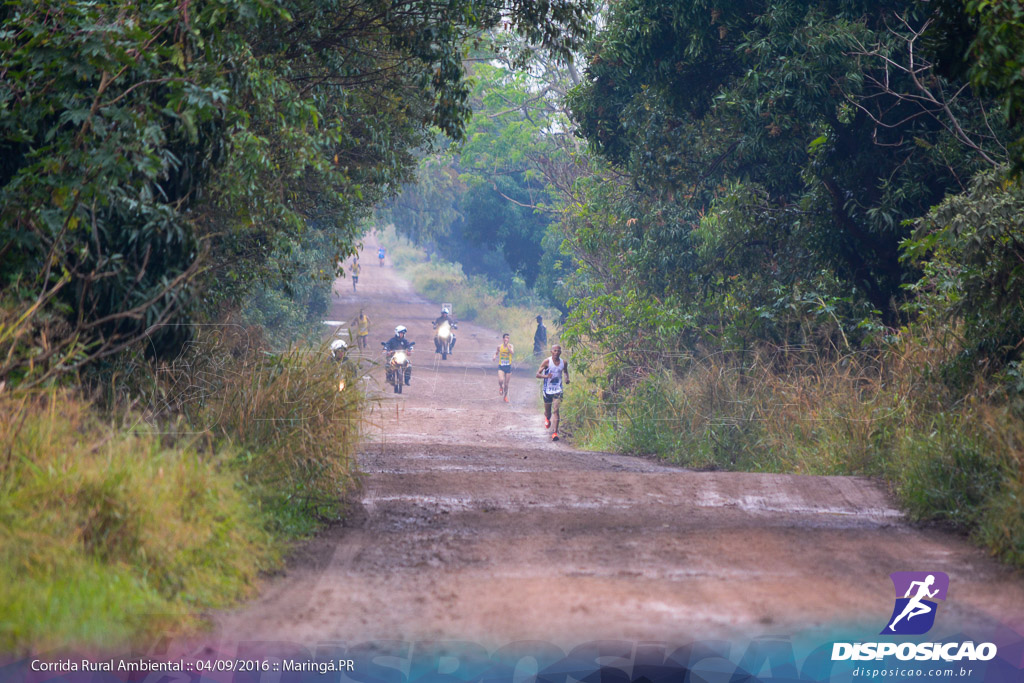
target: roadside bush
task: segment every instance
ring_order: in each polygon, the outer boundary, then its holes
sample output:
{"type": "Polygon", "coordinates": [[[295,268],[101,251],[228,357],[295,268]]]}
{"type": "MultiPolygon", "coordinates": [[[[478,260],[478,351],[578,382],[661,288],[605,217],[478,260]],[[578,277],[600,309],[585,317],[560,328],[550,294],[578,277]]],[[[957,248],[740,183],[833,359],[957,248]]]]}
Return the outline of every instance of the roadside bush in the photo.
{"type": "Polygon", "coordinates": [[[923,320],[937,329],[944,329],[954,351],[940,366],[946,382],[961,392],[968,391],[978,372],[991,374],[1021,359],[1024,334],[1024,212],[1024,179],[1008,175],[1006,167],[977,174],[966,192],[949,197],[916,222],[915,236],[903,244],[905,258],[921,265],[925,275],[912,287],[917,296],[913,306],[923,320]]]}
{"type": "Polygon", "coordinates": [[[889,476],[899,496],[915,519],[944,521],[971,533],[975,539],[994,554],[1017,567],[1024,564],[1024,427],[1009,409],[974,404],[956,411],[936,413],[929,420],[907,429],[899,441],[890,466],[889,476]]]}
{"type": "Polygon", "coordinates": [[[1018,456],[1016,465],[1010,467],[1002,488],[986,501],[984,513],[975,535],[977,540],[1006,562],[1018,567],[1024,566],[1024,475],[1024,464],[1018,456]]]}
{"type": "Polygon", "coordinates": [[[330,360],[326,346],[295,346],[280,352],[270,352],[258,328],[231,324],[198,328],[193,339],[193,352],[160,368],[164,409],[171,415],[184,415],[190,429],[201,431],[210,441],[239,453],[232,463],[269,515],[275,529],[295,536],[311,532],[321,522],[339,520],[343,512],[342,496],[356,479],[355,452],[363,397],[357,382],[349,381],[344,392],[338,392],[339,368],[330,360]]]}
{"type": "Polygon", "coordinates": [[[890,471],[897,492],[913,517],[920,519],[946,520],[961,528],[968,529],[976,525],[982,516],[984,503],[999,489],[1002,478],[1002,465],[999,454],[993,451],[988,439],[977,431],[977,425],[970,421],[971,415],[941,412],[922,424],[906,430],[894,451],[890,471]]]}
{"type": "Polygon", "coordinates": [[[225,605],[250,593],[260,571],[276,566],[278,555],[263,525],[264,517],[228,466],[235,452],[229,449],[205,456],[185,440],[165,446],[160,435],[143,433],[103,422],[89,404],[68,392],[52,390],[18,396],[0,395],[0,440],[7,448],[0,465],[0,605],[5,616],[0,622],[0,652],[73,645],[111,645],[157,631],[172,632],[189,625],[196,610],[225,605]]]}
{"type": "Polygon", "coordinates": [[[591,379],[572,385],[562,414],[567,429],[584,448],[655,455],[688,467],[826,475],[884,476],[913,519],[944,522],[966,531],[994,554],[1015,565],[1024,565],[1024,424],[1013,407],[992,402],[988,385],[981,381],[967,401],[955,402],[940,377],[931,377],[917,368],[936,367],[947,351],[928,334],[908,335],[883,355],[849,354],[830,359],[798,349],[762,349],[756,353],[677,358],[674,369],[649,374],[618,395],[601,389],[601,382],[591,379]]]}
{"type": "Polygon", "coordinates": [[[567,419],[587,444],[600,432],[594,428],[602,420],[613,419],[617,425],[615,445],[618,450],[656,454],[690,467],[819,474],[880,474],[878,455],[891,443],[897,418],[890,394],[883,391],[877,368],[852,355],[837,359],[799,359],[795,352],[784,349],[765,349],[760,352],[741,355],[713,354],[700,358],[679,358],[674,369],[650,374],[622,394],[607,393],[606,408],[585,400],[583,410],[567,400],[567,419]]]}
{"type": "Polygon", "coordinates": [[[354,452],[363,397],[350,373],[345,391],[338,392],[339,368],[328,360],[327,348],[302,346],[276,353],[269,351],[257,329],[229,324],[196,327],[182,357],[157,365],[124,359],[109,369],[112,379],[99,408],[68,391],[0,393],[0,615],[0,651],[36,650],[59,646],[118,646],[151,633],[170,633],[195,627],[197,613],[235,601],[251,593],[261,572],[276,567],[288,541],[342,516],[344,495],[356,479],[354,452]]]}

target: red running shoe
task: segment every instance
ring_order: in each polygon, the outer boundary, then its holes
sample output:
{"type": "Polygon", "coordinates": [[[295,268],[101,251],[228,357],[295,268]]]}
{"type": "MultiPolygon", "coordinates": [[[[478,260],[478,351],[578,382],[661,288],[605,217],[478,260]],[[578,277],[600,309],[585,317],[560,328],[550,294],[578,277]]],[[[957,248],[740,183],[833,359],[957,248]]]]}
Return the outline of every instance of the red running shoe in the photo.
{"type": "Polygon", "coordinates": [[[559,441],[559,437],[556,431],[553,434],[552,432],[551,440],[554,441],[559,441]]]}
{"type": "Polygon", "coordinates": [[[549,428],[550,426],[550,419],[546,418],[544,420],[544,426],[545,428],[549,428]]]}

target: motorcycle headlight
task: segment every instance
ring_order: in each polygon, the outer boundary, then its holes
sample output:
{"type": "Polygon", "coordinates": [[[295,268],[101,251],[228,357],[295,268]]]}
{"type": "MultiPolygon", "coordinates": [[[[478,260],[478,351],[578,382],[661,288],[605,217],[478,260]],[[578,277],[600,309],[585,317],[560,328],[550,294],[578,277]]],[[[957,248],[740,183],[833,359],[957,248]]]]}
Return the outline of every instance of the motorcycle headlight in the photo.
{"type": "Polygon", "coordinates": [[[392,359],[398,364],[402,364],[406,362],[407,358],[406,354],[402,351],[397,351],[392,359]]]}

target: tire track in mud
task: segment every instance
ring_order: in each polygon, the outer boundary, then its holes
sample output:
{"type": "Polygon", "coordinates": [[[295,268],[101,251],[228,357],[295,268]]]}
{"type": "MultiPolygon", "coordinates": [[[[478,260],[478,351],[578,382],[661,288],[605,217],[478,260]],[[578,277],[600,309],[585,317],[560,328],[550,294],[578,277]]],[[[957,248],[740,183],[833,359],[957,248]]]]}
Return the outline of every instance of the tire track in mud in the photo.
{"type": "MultiPolygon", "coordinates": [[[[953,587],[942,614],[952,627],[967,628],[1003,622],[1024,631],[1024,587],[1020,578],[953,533],[908,524],[881,482],[863,478],[687,471],[643,458],[577,451],[564,442],[551,444],[543,427],[534,360],[520,361],[512,377],[509,405],[500,401],[492,355],[500,339],[498,332],[460,321],[456,351],[443,363],[433,352],[431,322],[440,307],[417,296],[391,267],[379,268],[375,260],[363,268],[356,294],[347,280],[336,282],[331,318],[350,321],[362,306],[372,320],[368,359],[397,324],[405,324],[416,345],[412,386],[399,396],[384,392],[369,415],[359,458],[365,477],[348,520],[309,544],[284,576],[271,581],[263,596],[242,608],[214,616],[218,634],[234,639],[308,642],[445,639],[468,640],[496,646],[519,640],[543,640],[568,646],[600,638],[675,642],[854,627],[876,635],[892,608],[891,571],[921,570],[946,571],[953,587]]],[[[376,246],[370,239],[365,252],[373,257],[376,246]]],[[[513,340],[521,350],[532,340],[513,340]]]]}

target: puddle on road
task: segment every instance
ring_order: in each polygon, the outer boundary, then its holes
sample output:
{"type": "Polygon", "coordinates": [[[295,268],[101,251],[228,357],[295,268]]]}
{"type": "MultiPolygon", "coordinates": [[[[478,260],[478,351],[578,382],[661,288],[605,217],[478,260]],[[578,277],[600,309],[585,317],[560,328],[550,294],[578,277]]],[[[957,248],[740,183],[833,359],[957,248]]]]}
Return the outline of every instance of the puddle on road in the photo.
{"type": "Polygon", "coordinates": [[[820,505],[806,505],[787,501],[781,498],[774,500],[768,498],[755,496],[729,497],[713,491],[703,491],[698,494],[696,503],[698,507],[710,508],[731,507],[750,513],[785,513],[877,518],[903,518],[903,513],[896,509],[873,507],[854,509],[847,507],[820,505]]]}
{"type": "Polygon", "coordinates": [[[581,510],[602,509],[626,509],[637,507],[638,503],[626,503],[594,500],[580,501],[565,501],[506,500],[502,501],[484,498],[449,496],[436,496],[413,494],[370,496],[363,498],[361,502],[366,509],[372,510],[381,503],[395,502],[412,503],[450,512],[457,511],[484,510],[545,509],[581,510]]]}
{"type": "Polygon", "coordinates": [[[408,502],[432,507],[447,511],[464,511],[476,508],[486,503],[483,499],[464,497],[454,497],[415,495],[388,495],[384,496],[374,496],[363,498],[361,502],[370,511],[380,503],[393,502],[408,502]]]}
{"type": "Polygon", "coordinates": [[[547,470],[547,468],[538,467],[534,468],[518,468],[508,467],[500,464],[488,465],[433,465],[427,468],[365,468],[366,473],[371,474],[406,475],[428,474],[435,472],[471,472],[504,473],[534,474],[547,470]]]}
{"type": "MultiPolygon", "coordinates": [[[[510,499],[501,500],[467,496],[443,496],[416,494],[394,494],[364,497],[361,502],[370,513],[380,505],[388,503],[404,503],[416,505],[441,513],[480,511],[522,511],[555,509],[564,511],[583,510],[641,510],[650,504],[648,500],[571,500],[561,499],[557,501],[510,499]]],[[[756,514],[770,513],[808,515],[822,517],[836,517],[863,522],[867,520],[881,524],[903,516],[899,511],[891,509],[873,508],[857,510],[839,507],[771,504],[763,498],[747,497],[736,499],[728,499],[720,495],[704,493],[696,503],[698,507],[735,508],[747,513],[756,514]]]]}

